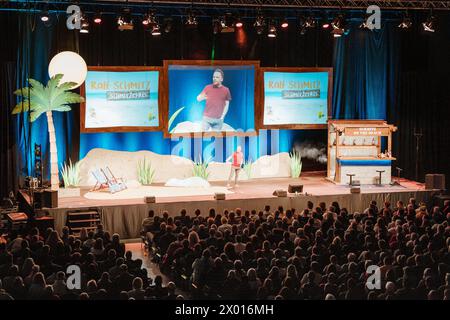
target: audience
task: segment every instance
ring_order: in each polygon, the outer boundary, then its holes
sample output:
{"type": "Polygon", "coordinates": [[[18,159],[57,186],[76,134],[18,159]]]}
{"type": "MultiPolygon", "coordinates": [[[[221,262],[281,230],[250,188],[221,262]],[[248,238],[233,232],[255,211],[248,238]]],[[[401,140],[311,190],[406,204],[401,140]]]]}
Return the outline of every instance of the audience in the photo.
{"type": "Polygon", "coordinates": [[[243,299],[378,300],[450,300],[450,203],[446,202],[443,208],[435,206],[430,209],[411,198],[406,205],[399,201],[392,208],[390,202],[385,202],[379,207],[375,200],[362,212],[350,213],[336,201],[327,206],[323,201],[316,206],[309,200],[306,207],[299,210],[280,207],[274,209],[266,205],[262,211],[226,210],[220,213],[211,208],[205,217],[197,209],[194,216],[189,216],[185,209],[173,217],[166,211],[159,217],[152,209],[142,223],[142,235],[153,258],[154,265],[169,281],[166,287],[160,274],[150,279],[141,259],[133,259],[132,251],[126,251],[117,233],[112,235],[100,225],[93,231],[81,230],[79,237],[72,236],[68,227],[60,233],[50,228],[42,234],[36,227],[21,233],[12,232],[0,242],[0,300],[57,300],[104,300],[111,299],[124,300],[243,299]],[[70,289],[67,268],[74,264],[81,270],[80,287],[70,289]],[[369,289],[366,284],[373,276],[368,267],[374,265],[378,268],[375,273],[379,278],[377,289],[369,289]]]}
{"type": "Polygon", "coordinates": [[[167,243],[161,241],[168,232],[169,219],[167,215],[150,223],[147,218],[144,224],[145,231],[151,233],[153,250],[162,254],[161,271],[191,294],[190,298],[231,299],[307,299],[343,300],[448,299],[450,290],[450,227],[449,202],[444,208],[434,207],[429,212],[424,203],[416,204],[415,198],[411,198],[406,206],[399,200],[393,208],[388,200],[379,208],[376,201],[371,201],[364,213],[350,213],[335,201],[328,208],[322,201],[316,209],[310,200],[306,208],[301,211],[279,207],[274,211],[267,205],[261,212],[224,211],[222,215],[211,208],[206,218],[197,212],[194,218],[189,217],[184,210],[174,219],[179,223],[170,232],[175,250],[167,250],[167,243]],[[378,268],[376,272],[380,276],[378,289],[370,290],[366,284],[373,273],[366,270],[374,265],[378,268]]]}

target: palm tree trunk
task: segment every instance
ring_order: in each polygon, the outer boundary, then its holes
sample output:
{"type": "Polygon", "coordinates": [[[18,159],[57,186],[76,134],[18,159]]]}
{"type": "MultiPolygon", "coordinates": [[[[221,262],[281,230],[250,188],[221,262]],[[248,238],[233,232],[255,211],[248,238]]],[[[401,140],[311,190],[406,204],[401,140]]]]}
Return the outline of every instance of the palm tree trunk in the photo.
{"type": "Polygon", "coordinates": [[[51,190],[59,190],[59,180],[58,163],[57,148],[56,141],[56,137],[52,114],[51,110],[46,112],[47,117],[50,149],[50,163],[51,185],[51,190]]]}

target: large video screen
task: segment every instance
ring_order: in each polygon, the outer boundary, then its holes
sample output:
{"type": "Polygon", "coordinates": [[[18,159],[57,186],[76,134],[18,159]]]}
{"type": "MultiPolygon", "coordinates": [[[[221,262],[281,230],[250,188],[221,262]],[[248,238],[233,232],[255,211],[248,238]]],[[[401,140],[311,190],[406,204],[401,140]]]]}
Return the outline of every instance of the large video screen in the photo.
{"type": "Polygon", "coordinates": [[[159,103],[158,92],[160,71],[151,69],[128,67],[119,67],[125,71],[114,70],[114,67],[100,67],[93,70],[89,70],[85,81],[84,88],[85,103],[82,105],[81,128],[81,132],[122,131],[148,131],[160,129],[159,103]]]}
{"type": "Polygon", "coordinates": [[[317,71],[302,71],[302,69],[297,69],[297,71],[285,71],[281,69],[271,69],[271,71],[263,70],[264,88],[263,94],[264,99],[263,126],[271,127],[290,128],[325,128],[327,121],[330,108],[331,73],[331,69],[326,68],[322,68],[317,71]]]}
{"type": "Polygon", "coordinates": [[[226,132],[227,134],[253,132],[255,127],[254,107],[255,103],[255,78],[257,70],[257,63],[233,65],[229,60],[226,65],[216,61],[212,66],[210,61],[204,62],[194,62],[186,64],[186,61],[178,61],[178,63],[166,62],[168,82],[168,115],[167,130],[169,134],[179,134],[217,132],[226,132]]]}

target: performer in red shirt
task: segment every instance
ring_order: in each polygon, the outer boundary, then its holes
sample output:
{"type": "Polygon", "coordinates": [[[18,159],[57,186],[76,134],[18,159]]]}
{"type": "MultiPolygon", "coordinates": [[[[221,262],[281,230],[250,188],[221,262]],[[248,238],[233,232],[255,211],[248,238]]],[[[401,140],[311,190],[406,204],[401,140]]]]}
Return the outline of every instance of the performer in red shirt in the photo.
{"type": "Polygon", "coordinates": [[[210,130],[217,131],[221,131],[225,117],[229,108],[229,103],[231,100],[231,94],[229,88],[222,85],[224,78],[224,72],[220,69],[216,69],[213,74],[213,84],[207,85],[197,97],[197,101],[201,101],[206,100],[206,106],[203,115],[202,129],[204,132],[210,130]]]}
{"type": "Polygon", "coordinates": [[[232,159],[232,161],[230,173],[228,180],[227,186],[229,187],[230,186],[230,182],[232,178],[233,173],[235,177],[234,186],[238,186],[237,183],[239,173],[241,169],[241,167],[243,163],[243,158],[244,158],[243,154],[241,150],[241,146],[238,146],[236,150],[230,157],[226,159],[226,163],[232,159]]]}

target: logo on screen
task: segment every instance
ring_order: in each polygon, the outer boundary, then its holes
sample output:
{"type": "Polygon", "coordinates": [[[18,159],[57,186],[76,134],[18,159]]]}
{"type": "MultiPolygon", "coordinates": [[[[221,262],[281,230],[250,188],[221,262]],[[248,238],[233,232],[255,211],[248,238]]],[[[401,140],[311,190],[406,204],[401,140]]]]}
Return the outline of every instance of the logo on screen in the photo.
{"type": "Polygon", "coordinates": [[[111,101],[118,100],[139,100],[150,99],[150,91],[142,90],[138,91],[110,91],[106,92],[106,96],[107,100],[113,100],[111,101]]]}
{"type": "Polygon", "coordinates": [[[285,99],[299,99],[316,98],[320,98],[320,91],[321,90],[318,89],[314,90],[283,90],[282,93],[282,98],[285,99]]]}

